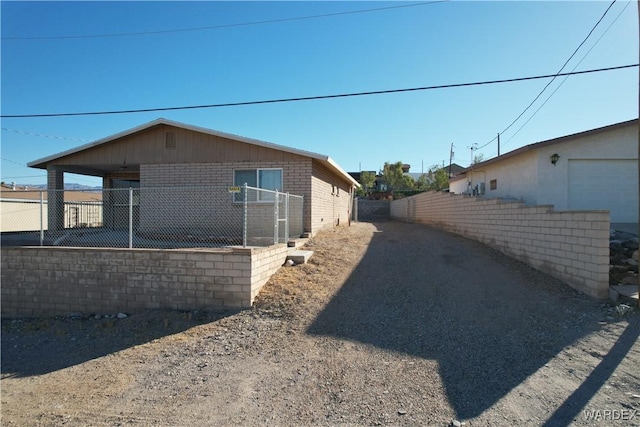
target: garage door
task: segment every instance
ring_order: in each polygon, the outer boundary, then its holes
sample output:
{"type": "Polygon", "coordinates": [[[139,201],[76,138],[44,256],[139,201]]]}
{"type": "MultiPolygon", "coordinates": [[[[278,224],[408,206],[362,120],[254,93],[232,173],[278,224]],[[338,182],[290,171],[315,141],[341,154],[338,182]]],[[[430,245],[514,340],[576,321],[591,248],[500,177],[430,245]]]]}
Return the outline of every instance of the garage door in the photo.
{"type": "Polygon", "coordinates": [[[611,222],[638,222],[638,163],[634,160],[569,160],[569,191],[568,206],[569,210],[581,210],[608,209],[611,213],[611,222]]]}

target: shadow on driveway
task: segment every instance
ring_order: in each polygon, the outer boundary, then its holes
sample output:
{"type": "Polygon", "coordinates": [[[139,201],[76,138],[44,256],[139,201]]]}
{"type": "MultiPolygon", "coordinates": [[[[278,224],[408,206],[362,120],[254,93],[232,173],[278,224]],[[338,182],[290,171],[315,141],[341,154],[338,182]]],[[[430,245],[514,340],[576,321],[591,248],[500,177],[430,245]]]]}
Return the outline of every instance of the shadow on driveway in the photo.
{"type": "Polygon", "coordinates": [[[168,310],[152,310],[132,315],[124,319],[110,318],[75,318],[65,317],[30,319],[2,319],[2,339],[1,368],[2,378],[25,377],[45,374],[79,364],[164,337],[183,332],[193,327],[218,320],[238,312],[237,311],[203,312],[184,312],[168,310]]]}
{"type": "Polygon", "coordinates": [[[547,363],[565,347],[598,328],[598,302],[581,295],[562,283],[479,243],[423,225],[394,222],[380,222],[375,224],[378,230],[361,262],[339,291],[307,330],[308,334],[331,336],[373,345],[382,348],[437,361],[450,403],[461,420],[478,416],[547,363]]]}

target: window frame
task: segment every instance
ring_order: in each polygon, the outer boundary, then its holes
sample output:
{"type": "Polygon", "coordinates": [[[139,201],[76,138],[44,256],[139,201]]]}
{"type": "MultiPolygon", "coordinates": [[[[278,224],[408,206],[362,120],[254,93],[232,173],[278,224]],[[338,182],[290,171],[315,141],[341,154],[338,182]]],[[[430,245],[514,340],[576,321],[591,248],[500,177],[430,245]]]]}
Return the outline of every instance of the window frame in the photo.
{"type": "MultiPolygon", "coordinates": [[[[240,183],[236,182],[236,173],[240,171],[244,172],[255,171],[255,179],[256,185],[247,184],[248,186],[266,190],[282,192],[282,189],[273,189],[261,187],[260,176],[261,171],[280,171],[280,187],[283,187],[284,179],[284,173],[283,168],[265,168],[256,167],[252,168],[237,168],[233,169],[233,185],[243,188],[244,182],[240,183]]],[[[251,203],[274,203],[274,197],[264,198],[260,197],[261,193],[259,192],[256,200],[246,200],[251,203]]],[[[244,191],[234,194],[234,203],[244,203],[244,191]]]]}

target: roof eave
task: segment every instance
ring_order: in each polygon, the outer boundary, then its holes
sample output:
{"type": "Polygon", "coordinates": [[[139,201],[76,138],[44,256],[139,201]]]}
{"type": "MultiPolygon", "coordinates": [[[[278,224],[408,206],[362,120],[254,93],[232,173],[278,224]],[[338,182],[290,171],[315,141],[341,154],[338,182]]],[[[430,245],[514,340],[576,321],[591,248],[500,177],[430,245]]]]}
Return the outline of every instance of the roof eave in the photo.
{"type": "Polygon", "coordinates": [[[555,138],[534,143],[527,145],[502,155],[473,165],[460,171],[458,175],[465,174],[474,169],[501,161],[535,149],[568,141],[578,138],[587,136],[628,126],[638,122],[638,118],[605,126],[555,138]]]}
{"type": "Polygon", "coordinates": [[[170,120],[161,118],[152,121],[98,140],[52,155],[36,160],[29,162],[26,166],[42,169],[46,169],[49,162],[64,157],[119,139],[150,128],[159,125],[166,125],[233,140],[254,145],[286,152],[318,160],[328,164],[331,170],[332,169],[353,185],[358,187],[361,185],[355,180],[328,156],[308,151],[293,148],[259,140],[213,130],[170,120]]]}

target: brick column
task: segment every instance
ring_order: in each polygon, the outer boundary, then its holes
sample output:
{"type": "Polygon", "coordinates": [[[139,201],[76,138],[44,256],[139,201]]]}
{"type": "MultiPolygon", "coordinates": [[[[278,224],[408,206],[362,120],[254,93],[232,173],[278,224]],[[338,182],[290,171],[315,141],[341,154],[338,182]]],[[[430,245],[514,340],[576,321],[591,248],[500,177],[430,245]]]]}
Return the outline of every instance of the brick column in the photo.
{"type": "Polygon", "coordinates": [[[103,190],[103,227],[109,229],[114,229],[114,213],[112,195],[113,193],[112,188],[113,182],[112,178],[103,177],[103,182],[102,186],[103,190]]]}
{"type": "Polygon", "coordinates": [[[47,204],[48,226],[48,230],[60,230],[64,229],[64,171],[48,165],[47,170],[47,183],[48,199],[47,204]]]}

